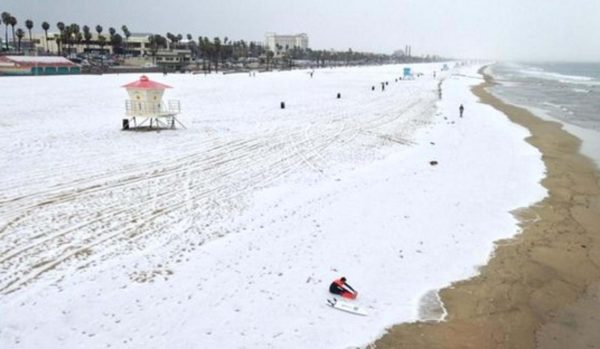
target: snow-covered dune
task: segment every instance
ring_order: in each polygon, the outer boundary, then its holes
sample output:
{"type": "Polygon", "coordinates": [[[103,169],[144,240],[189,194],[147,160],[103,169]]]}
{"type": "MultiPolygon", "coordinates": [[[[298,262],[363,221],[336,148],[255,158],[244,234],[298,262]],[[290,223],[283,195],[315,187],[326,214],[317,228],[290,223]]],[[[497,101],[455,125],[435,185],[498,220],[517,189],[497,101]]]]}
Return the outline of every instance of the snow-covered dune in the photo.
{"type": "Polygon", "coordinates": [[[172,86],[165,98],[181,100],[184,111],[180,118],[188,129],[145,133],[119,131],[126,93],[118,87],[139,77],[134,75],[84,76],[1,79],[0,162],[0,347],[13,348],[61,347],[66,348],[167,348],[266,348],[346,347],[368,343],[394,323],[417,320],[423,296],[458,279],[468,277],[490,256],[494,240],[517,233],[516,223],[509,211],[538,200],[546,193],[538,183],[544,171],[539,153],[522,140],[528,133],[488,106],[478,104],[468,87],[480,81],[475,67],[440,74],[440,64],[412,65],[423,76],[415,80],[396,82],[404,66],[325,69],[316,71],[312,79],[307,71],[230,75],[158,75],[149,77],[172,86]],[[370,311],[368,317],[355,316],[326,307],[328,283],[342,275],[361,293],[356,302],[370,311]],[[444,80],[442,100],[438,100],[438,81],[431,75],[435,69],[444,80]],[[458,118],[458,104],[465,104],[465,117],[458,118]]]}

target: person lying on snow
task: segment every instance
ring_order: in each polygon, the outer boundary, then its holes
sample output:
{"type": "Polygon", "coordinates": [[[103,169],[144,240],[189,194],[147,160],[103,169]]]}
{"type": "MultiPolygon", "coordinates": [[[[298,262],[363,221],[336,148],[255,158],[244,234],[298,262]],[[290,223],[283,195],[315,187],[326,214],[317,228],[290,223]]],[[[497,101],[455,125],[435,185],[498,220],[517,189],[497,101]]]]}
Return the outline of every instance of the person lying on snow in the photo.
{"type": "Polygon", "coordinates": [[[329,291],[334,294],[340,295],[345,298],[351,299],[355,299],[359,293],[353,289],[350,285],[346,283],[346,277],[342,277],[333,281],[330,286],[329,291]]]}

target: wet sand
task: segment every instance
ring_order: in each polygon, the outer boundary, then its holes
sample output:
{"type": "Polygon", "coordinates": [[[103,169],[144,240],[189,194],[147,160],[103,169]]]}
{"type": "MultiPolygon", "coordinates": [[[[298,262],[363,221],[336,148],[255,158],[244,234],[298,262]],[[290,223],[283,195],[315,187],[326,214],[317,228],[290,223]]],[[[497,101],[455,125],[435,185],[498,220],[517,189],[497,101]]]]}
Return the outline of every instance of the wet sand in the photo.
{"type": "Polygon", "coordinates": [[[447,322],[421,322],[396,326],[373,345],[378,349],[398,348],[600,348],[600,173],[592,161],[579,153],[581,141],[562,129],[561,124],[543,120],[524,109],[506,104],[485,90],[495,83],[491,77],[485,75],[485,82],[473,88],[473,92],[485,103],[506,114],[510,120],[527,128],[532,135],[526,140],[542,152],[547,174],[542,183],[549,191],[548,197],[533,206],[513,212],[520,222],[522,233],[512,239],[497,241],[495,254],[477,277],[456,283],[439,292],[448,312],[447,322]]]}

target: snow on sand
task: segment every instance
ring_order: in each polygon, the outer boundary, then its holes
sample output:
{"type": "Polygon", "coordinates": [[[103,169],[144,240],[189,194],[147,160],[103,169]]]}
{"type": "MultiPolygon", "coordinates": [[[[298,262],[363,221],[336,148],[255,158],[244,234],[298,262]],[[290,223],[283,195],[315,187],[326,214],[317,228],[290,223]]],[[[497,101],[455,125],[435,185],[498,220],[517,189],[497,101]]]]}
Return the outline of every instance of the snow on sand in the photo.
{"type": "Polygon", "coordinates": [[[418,319],[422,296],[455,280],[473,275],[491,254],[494,240],[517,233],[516,223],[509,211],[538,200],[546,193],[537,183],[544,173],[539,153],[522,140],[528,133],[487,106],[478,104],[467,87],[480,81],[472,67],[445,80],[442,101],[437,101],[437,83],[430,74],[441,65],[415,66],[426,75],[418,80],[395,82],[403,66],[319,70],[313,79],[304,71],[268,74],[219,76],[168,75],[151,77],[175,87],[166,97],[181,100],[185,111],[181,119],[189,129],[156,133],[130,133],[118,131],[125,92],[117,87],[138,77],[129,75],[1,79],[4,102],[0,133],[0,346],[10,348],[60,347],[65,348],[165,348],[346,347],[369,343],[394,323],[418,319]],[[326,307],[328,282],[343,274],[360,293],[357,303],[367,308],[369,317],[355,316],[326,307]],[[460,102],[466,106],[464,119],[457,116],[460,102]],[[286,110],[278,110],[281,101],[286,101],[286,110]],[[382,92],[381,81],[390,81],[382,92]]]}

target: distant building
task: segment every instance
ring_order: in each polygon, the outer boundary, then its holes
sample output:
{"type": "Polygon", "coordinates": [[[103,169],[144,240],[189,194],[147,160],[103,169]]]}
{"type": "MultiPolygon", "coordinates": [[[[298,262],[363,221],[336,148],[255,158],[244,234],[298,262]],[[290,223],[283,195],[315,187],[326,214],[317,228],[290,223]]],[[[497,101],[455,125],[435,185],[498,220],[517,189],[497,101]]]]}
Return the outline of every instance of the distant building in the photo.
{"type": "MultiPolygon", "coordinates": [[[[92,37],[88,43],[85,39],[79,42],[62,43],[61,48],[64,52],[73,53],[113,53],[113,47],[110,42],[110,35],[106,34],[102,34],[105,38],[103,45],[100,45],[99,37],[97,33],[92,33],[92,37]]],[[[149,37],[153,34],[147,33],[132,33],[129,38],[123,37],[123,41],[121,45],[122,52],[135,56],[143,56],[149,53],[149,37]]],[[[46,40],[45,34],[39,34],[34,36],[33,43],[39,52],[46,52],[54,54],[58,54],[59,50],[60,33],[50,32],[46,40]]]]}
{"type": "Polygon", "coordinates": [[[109,41],[109,36],[103,34],[105,40],[101,46],[97,33],[93,33],[89,42],[86,42],[84,38],[80,43],[76,41],[68,42],[61,41],[61,35],[57,32],[49,32],[47,38],[45,34],[39,34],[34,37],[34,43],[38,51],[43,52],[47,51],[48,53],[55,54],[59,54],[59,45],[61,50],[63,53],[76,54],[85,52],[108,53],[113,53],[113,48],[109,41]]]}
{"type": "Polygon", "coordinates": [[[149,53],[150,49],[149,37],[153,35],[152,33],[132,33],[128,39],[124,40],[124,44],[126,52],[135,56],[144,56],[149,53]]]}
{"type": "Polygon", "coordinates": [[[51,56],[0,56],[0,75],[36,75],[79,74],[81,71],[80,67],[72,62],[63,57],[51,56]]]}
{"type": "Polygon", "coordinates": [[[277,55],[278,55],[294,48],[304,49],[308,49],[309,40],[308,35],[304,33],[293,35],[278,35],[275,33],[267,33],[265,39],[265,45],[267,49],[273,51],[277,55]]]}
{"type": "Polygon", "coordinates": [[[184,70],[192,61],[192,52],[188,49],[176,49],[164,50],[160,49],[156,53],[155,59],[158,66],[166,68],[170,71],[177,71],[184,70]]]}
{"type": "Polygon", "coordinates": [[[396,58],[401,58],[406,56],[405,51],[403,50],[397,50],[393,52],[392,56],[394,56],[396,58]]]}
{"type": "MultiPolygon", "coordinates": [[[[65,53],[71,54],[90,53],[107,53],[111,54],[115,53],[108,35],[102,35],[107,39],[101,46],[97,33],[93,33],[89,42],[85,41],[61,44],[61,50],[65,53]]],[[[132,33],[129,38],[124,38],[117,53],[123,53],[135,57],[148,57],[152,55],[149,37],[154,34],[149,33],[132,33]]],[[[192,54],[190,49],[183,49],[173,46],[169,42],[166,49],[159,49],[156,55],[158,63],[174,68],[190,62],[192,54]]],[[[39,52],[46,52],[46,47],[49,54],[59,54],[59,46],[58,46],[60,35],[59,33],[48,33],[48,37],[47,41],[44,34],[34,37],[34,41],[36,48],[39,52]]]]}

